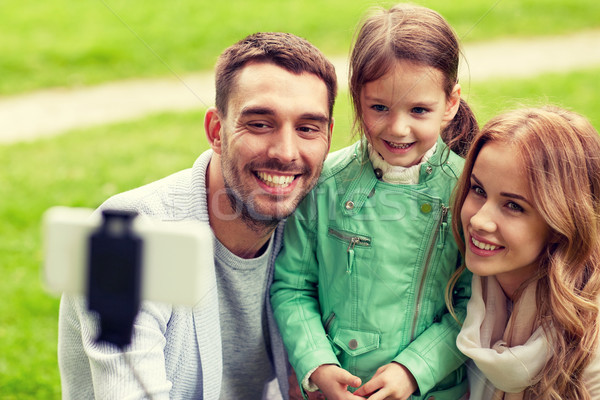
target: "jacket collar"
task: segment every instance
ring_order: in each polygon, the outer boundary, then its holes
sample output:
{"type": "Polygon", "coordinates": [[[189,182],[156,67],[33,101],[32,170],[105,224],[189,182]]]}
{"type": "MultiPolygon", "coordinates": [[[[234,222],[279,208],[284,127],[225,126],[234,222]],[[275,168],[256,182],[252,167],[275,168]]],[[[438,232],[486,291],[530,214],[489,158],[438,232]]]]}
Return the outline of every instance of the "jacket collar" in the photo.
{"type": "MultiPolygon", "coordinates": [[[[348,189],[341,197],[341,206],[343,214],[347,216],[352,216],[359,213],[366,200],[371,196],[376,185],[379,181],[376,175],[372,164],[369,159],[367,145],[367,141],[364,137],[354,145],[352,157],[352,163],[357,163],[359,172],[358,176],[350,181],[348,189]]],[[[432,179],[442,170],[451,176],[458,178],[461,169],[450,161],[449,162],[450,150],[442,140],[438,138],[436,150],[427,162],[421,164],[419,175],[419,185],[427,184],[428,181],[432,179]]]]}

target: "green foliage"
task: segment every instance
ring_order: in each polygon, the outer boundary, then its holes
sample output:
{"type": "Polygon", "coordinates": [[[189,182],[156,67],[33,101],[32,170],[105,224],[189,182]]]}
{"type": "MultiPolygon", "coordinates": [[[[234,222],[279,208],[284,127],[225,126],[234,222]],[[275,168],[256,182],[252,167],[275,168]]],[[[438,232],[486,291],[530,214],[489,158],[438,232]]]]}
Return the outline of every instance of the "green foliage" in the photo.
{"type": "MultiPolygon", "coordinates": [[[[84,1],[50,0],[40,2],[8,0],[2,3],[0,50],[0,95],[22,92],[46,87],[87,85],[114,79],[171,75],[212,68],[217,57],[224,48],[245,36],[256,31],[288,31],[307,38],[329,55],[343,55],[348,53],[353,32],[361,16],[374,4],[389,6],[394,1],[298,0],[290,1],[268,0],[234,0],[210,3],[194,0],[175,0],[168,2],[161,0],[88,0],[84,1]]],[[[511,36],[559,34],[572,31],[600,27],[600,2],[593,0],[467,0],[449,2],[444,0],[421,0],[416,2],[437,10],[448,19],[463,40],[468,41],[511,36]]]]}

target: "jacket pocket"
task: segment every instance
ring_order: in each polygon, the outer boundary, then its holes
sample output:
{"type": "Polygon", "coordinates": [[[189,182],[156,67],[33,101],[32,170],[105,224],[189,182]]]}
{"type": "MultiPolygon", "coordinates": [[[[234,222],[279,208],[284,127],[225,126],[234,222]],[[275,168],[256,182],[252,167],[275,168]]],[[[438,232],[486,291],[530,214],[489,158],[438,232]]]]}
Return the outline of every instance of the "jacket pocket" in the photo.
{"type": "MultiPolygon", "coordinates": [[[[345,246],[346,260],[346,273],[351,274],[353,270],[355,262],[355,252],[356,248],[371,248],[371,238],[367,236],[339,230],[331,227],[328,230],[328,236],[334,238],[337,242],[341,242],[345,246]]],[[[338,246],[330,246],[330,248],[334,249],[338,246]]]]}
{"type": "Polygon", "coordinates": [[[341,328],[337,330],[332,338],[333,342],[346,353],[352,356],[358,356],[379,348],[380,344],[380,334],[376,332],[368,332],[341,328]]]}

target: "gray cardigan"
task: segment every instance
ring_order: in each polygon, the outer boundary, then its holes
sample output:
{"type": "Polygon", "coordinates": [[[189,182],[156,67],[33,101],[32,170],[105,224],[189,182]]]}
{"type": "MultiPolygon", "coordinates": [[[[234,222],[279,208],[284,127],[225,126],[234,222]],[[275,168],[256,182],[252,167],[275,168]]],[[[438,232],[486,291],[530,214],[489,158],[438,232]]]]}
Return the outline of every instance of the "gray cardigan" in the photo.
{"type": "MultiPolygon", "coordinates": [[[[154,399],[191,399],[218,400],[221,388],[222,362],[217,286],[214,274],[210,274],[211,288],[205,298],[192,308],[144,301],[136,320],[131,347],[127,353],[129,360],[154,399]]],[[[59,325],[58,355],[64,399],[138,399],[144,397],[144,392],[133,376],[127,361],[115,348],[93,342],[98,330],[98,321],[87,312],[84,300],[80,297],[65,294],[61,299],[59,325]]],[[[207,167],[212,156],[210,149],[198,158],[191,169],[184,170],[142,187],[112,197],[103,204],[102,208],[129,209],[162,220],[197,220],[208,224],[205,177],[207,167]]],[[[287,360],[282,341],[274,319],[268,289],[265,294],[272,353],[271,360],[278,379],[282,397],[288,399],[287,360]]],[[[281,246],[283,227],[282,221],[274,233],[274,249],[269,262],[269,288],[273,273],[274,260],[281,246]]]]}

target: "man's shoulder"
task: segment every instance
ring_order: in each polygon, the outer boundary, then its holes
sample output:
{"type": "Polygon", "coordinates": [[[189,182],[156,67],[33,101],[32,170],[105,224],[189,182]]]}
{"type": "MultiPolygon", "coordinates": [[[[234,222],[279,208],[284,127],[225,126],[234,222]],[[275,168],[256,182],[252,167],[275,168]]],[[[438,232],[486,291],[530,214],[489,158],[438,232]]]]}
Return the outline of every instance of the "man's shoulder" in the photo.
{"type": "Polygon", "coordinates": [[[101,209],[110,208],[137,211],[142,214],[153,216],[162,217],[166,219],[175,218],[183,212],[188,212],[188,208],[192,207],[201,199],[205,199],[205,172],[212,153],[208,151],[200,155],[192,167],[174,173],[163,178],[136,188],[112,196],[101,205],[101,209]]]}
{"type": "Polygon", "coordinates": [[[152,205],[169,197],[172,193],[176,193],[178,188],[185,186],[190,181],[191,173],[191,169],[179,171],[161,179],[127,191],[112,196],[103,203],[100,208],[130,209],[140,211],[147,207],[152,208],[152,205]]]}

